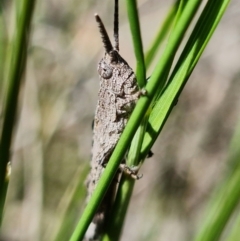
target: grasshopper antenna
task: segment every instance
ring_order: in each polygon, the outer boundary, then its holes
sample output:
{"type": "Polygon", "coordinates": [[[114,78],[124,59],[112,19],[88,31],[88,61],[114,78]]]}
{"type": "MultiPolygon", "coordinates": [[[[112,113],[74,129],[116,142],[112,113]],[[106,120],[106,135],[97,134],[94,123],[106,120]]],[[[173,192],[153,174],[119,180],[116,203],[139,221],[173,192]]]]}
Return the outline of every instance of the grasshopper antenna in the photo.
{"type": "Polygon", "coordinates": [[[118,0],[115,0],[114,16],[114,42],[115,40],[114,45],[114,49],[118,51],[119,51],[119,21],[118,6],[118,0]]]}
{"type": "Polygon", "coordinates": [[[102,40],[105,50],[108,54],[113,50],[113,47],[110,40],[106,30],[103,23],[102,22],[102,21],[98,14],[95,14],[95,18],[98,24],[98,25],[100,32],[102,40]]]}

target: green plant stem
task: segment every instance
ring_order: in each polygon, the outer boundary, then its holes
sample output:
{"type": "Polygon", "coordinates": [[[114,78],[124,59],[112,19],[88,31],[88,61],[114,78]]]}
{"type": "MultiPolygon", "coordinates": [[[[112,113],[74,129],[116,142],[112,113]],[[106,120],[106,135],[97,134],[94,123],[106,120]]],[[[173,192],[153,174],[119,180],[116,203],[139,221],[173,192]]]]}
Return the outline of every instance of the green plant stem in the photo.
{"type": "Polygon", "coordinates": [[[173,70],[168,82],[168,84],[161,95],[161,98],[156,102],[149,118],[149,124],[145,136],[141,153],[141,158],[145,158],[155,141],[163,127],[171,111],[175,105],[178,97],[180,94],[189,77],[198,61],[221,18],[230,0],[220,1],[215,1],[213,0],[208,2],[201,15],[180,57],[176,65],[173,70]]]}
{"type": "Polygon", "coordinates": [[[5,78],[4,77],[6,64],[6,58],[7,50],[6,46],[8,45],[8,38],[5,20],[3,14],[3,10],[1,4],[0,5],[0,64],[1,62],[0,67],[0,103],[2,103],[4,94],[4,82],[5,78]]]}
{"type": "Polygon", "coordinates": [[[158,88],[161,78],[164,73],[164,69],[172,62],[172,54],[175,53],[192,18],[194,14],[196,9],[199,5],[201,1],[199,0],[189,1],[186,6],[182,15],[181,22],[180,20],[175,29],[175,34],[174,36],[167,46],[161,59],[161,64],[158,64],[154,71],[152,76],[146,87],[147,92],[147,96],[141,97],[138,102],[116,147],[100,180],[88,204],[85,209],[79,222],[70,240],[73,241],[77,241],[82,240],[87,229],[98,207],[118,168],[138,127],[141,123],[143,118],[159,88],[158,88]]]}
{"type": "MultiPolygon", "coordinates": [[[[106,241],[109,240],[118,240],[121,232],[125,216],[132,192],[134,185],[134,180],[130,178],[123,174],[121,180],[115,201],[111,213],[110,217],[108,219],[108,223],[105,234],[102,240],[106,241]]],[[[139,20],[137,8],[136,1],[127,1],[127,5],[130,27],[132,35],[134,48],[135,52],[135,56],[137,63],[136,75],[138,83],[141,88],[146,85],[146,73],[141,36],[139,20]]],[[[134,137],[129,151],[127,160],[126,164],[131,167],[132,166],[138,166],[140,161],[139,157],[146,127],[146,125],[149,117],[145,117],[138,129],[134,137]]]]}
{"type": "Polygon", "coordinates": [[[231,231],[229,236],[226,239],[226,241],[239,241],[240,236],[239,232],[240,222],[240,214],[238,214],[237,218],[233,225],[233,228],[229,231],[231,231]]]}
{"type": "Polygon", "coordinates": [[[127,160],[127,165],[131,167],[131,166],[134,167],[139,166],[141,161],[144,161],[140,159],[140,154],[144,137],[145,135],[146,128],[148,121],[149,115],[145,115],[145,116],[135,135],[133,139],[128,153],[127,160]]]}
{"type": "Polygon", "coordinates": [[[197,241],[213,241],[218,240],[222,233],[227,222],[237,206],[238,206],[240,199],[240,165],[238,165],[229,178],[215,197],[212,201],[212,204],[208,211],[207,219],[205,219],[200,231],[194,240],[197,241]]]}
{"type": "MultiPolygon", "coordinates": [[[[103,237],[102,241],[119,240],[124,222],[132,194],[135,182],[135,180],[128,175],[123,173],[122,175],[117,194],[108,222],[105,235],[103,237]]],[[[148,116],[145,117],[137,131],[133,139],[128,155],[127,161],[127,165],[131,167],[140,167],[140,152],[143,139],[146,127],[146,123],[148,119],[148,116]]]]}
{"type": "MultiPolygon", "coordinates": [[[[184,58],[181,57],[169,81],[169,83],[160,100],[154,107],[151,113],[151,117],[149,120],[150,125],[153,130],[151,137],[155,136],[153,143],[157,137],[167,118],[174,105],[175,99],[179,95],[195,66],[208,42],[224,11],[218,11],[219,9],[217,5],[211,6],[211,5],[206,7],[202,14],[197,25],[190,38],[189,43],[187,43],[183,52],[184,58]],[[211,19],[204,17],[209,15],[209,11],[212,12],[211,19]],[[206,27],[208,23],[212,27],[210,28],[206,27]],[[200,45],[199,39],[203,40],[200,45]],[[216,10],[214,14],[214,9],[216,10]],[[204,30],[208,29],[208,31],[204,30]]],[[[109,225],[107,228],[107,232],[104,237],[103,241],[114,240],[118,240],[121,232],[120,226],[122,227],[124,220],[123,214],[125,215],[134,185],[134,181],[129,179],[124,176],[119,186],[119,190],[114,205],[112,215],[110,218],[109,225]]],[[[144,159],[150,148],[149,148],[142,157],[144,159]]],[[[138,145],[133,147],[137,150],[138,145]]],[[[135,140],[136,134],[134,138],[135,140]]]]}
{"type": "MultiPolygon", "coordinates": [[[[113,208],[107,229],[107,231],[103,238],[103,241],[118,240],[120,236],[125,217],[130,200],[132,193],[135,181],[131,179],[124,174],[120,183],[119,188],[113,208]]],[[[129,165],[135,165],[133,166],[139,165],[139,161],[144,159],[139,158],[140,151],[139,153],[143,140],[143,136],[145,132],[146,128],[146,123],[148,120],[149,115],[145,115],[144,121],[142,123],[134,137],[129,153],[127,163],[129,165]]],[[[171,56],[168,60],[172,63],[173,56],[171,56]]],[[[173,32],[173,38],[175,37],[173,32]]],[[[197,9],[194,9],[194,13],[195,11],[197,9]]],[[[163,73],[164,76],[164,70],[163,73]]]]}
{"type": "MultiPolygon", "coordinates": [[[[239,120],[236,129],[235,129],[233,137],[232,137],[229,149],[229,154],[230,172],[228,176],[229,177],[231,177],[232,172],[236,172],[234,170],[240,168],[239,166],[240,166],[239,162],[240,156],[239,141],[240,143],[240,118],[239,120]]],[[[238,241],[240,237],[239,231],[240,223],[239,203],[235,202],[236,206],[234,208],[234,214],[237,214],[235,219],[231,226],[228,237],[226,237],[225,241],[238,241]]]]}
{"type": "Polygon", "coordinates": [[[8,181],[5,178],[7,165],[10,160],[10,150],[12,141],[12,137],[17,109],[17,104],[19,91],[24,69],[26,62],[26,53],[30,32],[30,28],[31,18],[33,13],[35,1],[33,0],[24,0],[21,7],[20,11],[20,15],[17,22],[16,34],[15,35],[14,44],[12,52],[11,63],[9,70],[8,81],[9,85],[4,116],[3,128],[1,136],[0,151],[0,198],[1,196],[0,205],[0,219],[2,220],[3,211],[6,195],[8,181]]]}
{"type": "Polygon", "coordinates": [[[157,34],[149,48],[146,52],[145,56],[145,60],[146,68],[148,69],[154,58],[157,53],[158,49],[159,49],[160,45],[163,41],[167,35],[169,31],[175,17],[176,12],[178,8],[179,1],[176,1],[172,7],[170,9],[165,20],[158,30],[157,34]]]}
{"type": "Polygon", "coordinates": [[[118,191],[116,199],[114,203],[114,206],[111,213],[111,217],[108,223],[107,230],[104,236],[103,237],[102,241],[116,241],[120,239],[122,228],[125,218],[128,207],[132,194],[135,182],[130,177],[125,174],[124,173],[119,184],[120,188],[121,187],[118,191]]]}
{"type": "Polygon", "coordinates": [[[145,86],[146,82],[146,72],[144,58],[143,48],[141,34],[139,19],[136,0],[132,0],[130,1],[126,0],[127,9],[130,26],[132,37],[134,49],[136,60],[136,75],[139,86],[142,88],[145,86]]]}
{"type": "MultiPolygon", "coordinates": [[[[103,237],[102,241],[119,240],[123,225],[128,207],[132,194],[135,182],[135,180],[128,175],[123,173],[119,186],[117,194],[108,222],[105,235],[103,237]]],[[[149,116],[145,116],[145,117],[137,131],[133,139],[128,155],[127,161],[127,165],[131,167],[139,167],[140,163],[140,152],[142,143],[144,136],[147,121],[149,116]]]]}
{"type": "MultiPolygon", "coordinates": [[[[137,62],[136,70],[136,74],[139,85],[142,89],[145,86],[146,82],[146,73],[142,42],[140,25],[138,12],[136,0],[132,1],[126,1],[126,3],[128,15],[133,43],[135,53],[135,57],[137,62]]],[[[127,165],[130,166],[135,166],[139,164],[139,158],[143,138],[144,138],[145,127],[147,122],[147,118],[144,118],[144,120],[141,124],[136,134],[135,135],[134,140],[131,145],[131,146],[127,160],[127,165]]]]}

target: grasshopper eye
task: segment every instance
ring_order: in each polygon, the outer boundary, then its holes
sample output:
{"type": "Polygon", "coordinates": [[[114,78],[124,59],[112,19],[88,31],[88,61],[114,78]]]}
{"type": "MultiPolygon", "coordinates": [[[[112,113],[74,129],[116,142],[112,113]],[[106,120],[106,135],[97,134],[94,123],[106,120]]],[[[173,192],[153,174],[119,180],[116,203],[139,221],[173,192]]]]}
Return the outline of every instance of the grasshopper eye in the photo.
{"type": "Polygon", "coordinates": [[[112,77],[113,72],[112,68],[105,63],[104,62],[100,62],[99,66],[98,67],[98,72],[101,77],[105,79],[108,79],[112,77]]]}

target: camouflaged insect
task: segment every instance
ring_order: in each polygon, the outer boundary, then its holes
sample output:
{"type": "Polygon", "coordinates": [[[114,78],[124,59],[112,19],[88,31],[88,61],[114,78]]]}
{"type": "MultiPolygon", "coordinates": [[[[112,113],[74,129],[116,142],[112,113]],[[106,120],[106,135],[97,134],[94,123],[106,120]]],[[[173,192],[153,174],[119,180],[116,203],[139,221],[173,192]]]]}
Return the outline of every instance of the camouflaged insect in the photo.
{"type": "MultiPolygon", "coordinates": [[[[116,0],[115,3],[114,26],[114,32],[115,46],[113,47],[103,24],[99,16],[95,13],[95,17],[99,27],[105,51],[105,55],[99,63],[98,66],[98,70],[100,81],[100,87],[98,95],[98,101],[94,119],[92,156],[91,165],[91,171],[87,179],[88,197],[88,201],[93,192],[112,153],[122,133],[140,95],[139,87],[138,87],[135,75],[133,71],[119,53],[118,28],[118,1],[116,0]]],[[[113,203],[117,187],[117,180],[114,179],[96,213],[92,222],[89,227],[84,240],[98,240],[104,228],[107,214],[113,203]]]]}

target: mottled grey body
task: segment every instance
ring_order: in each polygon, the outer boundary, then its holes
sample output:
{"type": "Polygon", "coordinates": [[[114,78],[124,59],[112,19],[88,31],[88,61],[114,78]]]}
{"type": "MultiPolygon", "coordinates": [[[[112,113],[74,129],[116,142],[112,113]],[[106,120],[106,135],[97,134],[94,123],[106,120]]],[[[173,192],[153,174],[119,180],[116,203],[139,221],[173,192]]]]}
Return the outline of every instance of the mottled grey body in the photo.
{"type": "MultiPolygon", "coordinates": [[[[100,87],[98,97],[98,101],[94,120],[92,157],[91,164],[91,171],[88,178],[88,199],[90,198],[101,176],[104,169],[104,165],[106,165],[123,131],[135,105],[135,104],[139,97],[139,90],[133,70],[129,66],[121,57],[116,50],[113,50],[110,56],[106,53],[104,58],[100,62],[98,66],[98,70],[100,78],[100,87]],[[106,75],[106,71],[111,74],[106,75]]],[[[117,183],[116,181],[110,187],[106,196],[100,206],[98,211],[95,216],[93,221],[96,225],[96,229],[100,229],[104,222],[107,210],[109,210],[114,197],[117,183]]]]}
{"type": "MultiPolygon", "coordinates": [[[[98,101],[94,119],[92,156],[91,165],[91,170],[87,180],[88,196],[87,201],[88,201],[96,187],[101,176],[104,170],[104,166],[108,163],[110,157],[123,131],[140,95],[139,89],[134,72],[123,58],[118,54],[118,37],[116,33],[114,34],[116,44],[114,48],[112,46],[105,29],[98,15],[95,15],[97,22],[98,22],[105,49],[105,55],[98,65],[98,70],[100,81],[100,87],[98,95],[98,101]]],[[[105,224],[107,213],[110,209],[114,200],[115,194],[117,187],[117,176],[111,184],[102,202],[99,206],[98,210],[85,236],[85,240],[99,240],[105,224]]],[[[115,3],[115,21],[118,15],[117,10],[117,0],[115,3]]],[[[118,27],[114,26],[114,30],[118,33],[118,27]]]]}
{"type": "Polygon", "coordinates": [[[103,169],[104,164],[106,164],[124,129],[131,113],[139,96],[139,91],[134,73],[132,70],[115,50],[115,55],[118,62],[116,63],[112,63],[108,55],[100,61],[98,68],[99,73],[104,69],[109,68],[112,72],[112,76],[104,79],[100,73],[100,87],[98,98],[99,96],[94,120],[92,158],[91,165],[92,169],[90,175],[91,177],[88,185],[90,196],[93,191],[102,173],[98,171],[103,169]]]}

